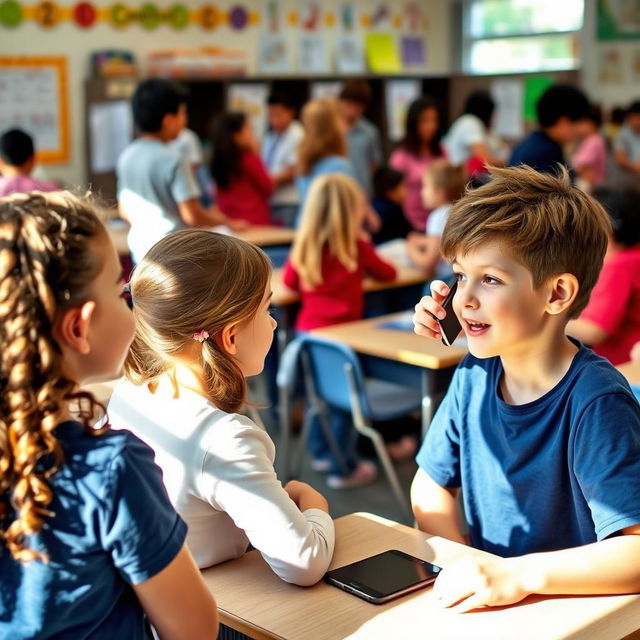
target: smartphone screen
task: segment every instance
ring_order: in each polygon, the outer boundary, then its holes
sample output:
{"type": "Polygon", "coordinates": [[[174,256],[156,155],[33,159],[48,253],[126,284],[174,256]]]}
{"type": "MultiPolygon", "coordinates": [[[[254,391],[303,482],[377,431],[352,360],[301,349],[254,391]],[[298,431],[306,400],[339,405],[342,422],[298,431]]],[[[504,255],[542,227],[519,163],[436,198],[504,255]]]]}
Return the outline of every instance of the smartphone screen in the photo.
{"type": "Polygon", "coordinates": [[[373,603],[379,604],[426,586],[434,582],[442,568],[398,550],[390,550],[329,572],[325,576],[325,581],[373,603]]]}
{"type": "Polygon", "coordinates": [[[437,321],[441,329],[442,341],[446,346],[451,346],[463,329],[453,309],[453,299],[458,287],[458,282],[456,279],[450,286],[449,292],[446,297],[441,306],[446,310],[446,318],[437,321]]]}

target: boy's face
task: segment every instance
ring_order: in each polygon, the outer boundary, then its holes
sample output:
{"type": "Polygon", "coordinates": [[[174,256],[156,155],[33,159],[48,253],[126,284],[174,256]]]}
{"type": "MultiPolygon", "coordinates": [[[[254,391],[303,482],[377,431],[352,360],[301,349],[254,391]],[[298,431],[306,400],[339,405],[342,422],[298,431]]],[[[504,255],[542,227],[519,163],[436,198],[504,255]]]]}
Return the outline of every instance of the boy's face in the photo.
{"type": "Polygon", "coordinates": [[[632,113],[627,116],[626,123],[631,128],[636,132],[640,134],[640,113],[632,113]]]}
{"type": "Polygon", "coordinates": [[[388,190],[385,195],[386,195],[387,199],[398,204],[403,204],[406,198],[406,187],[405,180],[402,180],[397,186],[393,188],[388,190]]]}
{"type": "Polygon", "coordinates": [[[278,133],[284,132],[294,119],[294,111],[284,105],[278,104],[268,105],[268,116],[269,124],[274,131],[278,133]]]}
{"type": "Polygon", "coordinates": [[[567,144],[573,142],[579,135],[581,121],[573,121],[563,115],[558,120],[553,129],[553,139],[559,144],[567,144]]]}
{"type": "Polygon", "coordinates": [[[181,104],[178,109],[177,113],[173,114],[166,114],[163,119],[162,125],[163,129],[162,131],[164,139],[168,140],[174,140],[186,126],[187,122],[187,109],[186,104],[181,104]]]}
{"type": "Polygon", "coordinates": [[[434,209],[446,203],[446,195],[443,189],[436,188],[430,178],[424,175],[422,183],[421,195],[423,206],[428,209],[434,209]]]}
{"type": "Polygon", "coordinates": [[[469,350],[475,356],[481,358],[525,354],[540,343],[545,322],[548,291],[545,285],[535,289],[531,272],[517,260],[506,244],[496,240],[487,242],[463,255],[459,253],[452,265],[459,281],[453,304],[454,310],[460,321],[468,341],[469,350]]]}
{"type": "Polygon", "coordinates": [[[348,125],[351,126],[364,114],[365,108],[365,104],[351,100],[341,99],[339,102],[339,106],[342,116],[348,125]]]}

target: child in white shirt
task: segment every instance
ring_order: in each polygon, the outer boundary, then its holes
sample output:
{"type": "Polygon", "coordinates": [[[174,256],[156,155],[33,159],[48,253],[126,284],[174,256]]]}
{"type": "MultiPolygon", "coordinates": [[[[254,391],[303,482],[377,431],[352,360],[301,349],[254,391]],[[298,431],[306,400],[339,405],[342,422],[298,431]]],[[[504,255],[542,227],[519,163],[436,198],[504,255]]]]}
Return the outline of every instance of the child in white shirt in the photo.
{"type": "Polygon", "coordinates": [[[275,448],[267,433],[249,419],[237,413],[245,403],[246,377],[261,373],[276,325],[269,312],[271,268],[266,256],[259,248],[234,238],[202,230],[188,229],[165,237],[150,250],[135,271],[130,285],[137,331],[125,367],[126,380],[116,388],[108,408],[112,425],[129,428],[154,449],[171,502],[188,524],[187,544],[200,568],[242,556],[250,544],[260,551],[275,573],[285,581],[311,586],[324,575],[333,555],[334,529],[325,498],[310,486],[293,480],[283,488],[273,469],[275,448]]]}

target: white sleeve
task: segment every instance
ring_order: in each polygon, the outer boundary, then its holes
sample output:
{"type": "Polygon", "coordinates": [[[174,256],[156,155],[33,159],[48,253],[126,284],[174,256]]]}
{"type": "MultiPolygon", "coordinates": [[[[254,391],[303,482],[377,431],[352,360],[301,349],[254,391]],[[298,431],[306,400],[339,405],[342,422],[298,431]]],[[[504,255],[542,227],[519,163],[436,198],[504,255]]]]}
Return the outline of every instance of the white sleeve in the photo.
{"type": "Polygon", "coordinates": [[[268,434],[243,415],[232,414],[214,425],[211,444],[205,453],[199,484],[202,494],[214,508],[224,511],[231,517],[237,527],[243,530],[252,544],[281,579],[302,586],[309,586],[319,581],[327,570],[333,555],[335,540],[333,521],[329,515],[319,509],[310,509],[302,513],[286,493],[276,476],[273,466],[274,446],[268,434]]]}
{"type": "Polygon", "coordinates": [[[444,206],[438,208],[429,215],[426,226],[426,236],[436,236],[441,237],[445,227],[449,208],[444,206]]]}

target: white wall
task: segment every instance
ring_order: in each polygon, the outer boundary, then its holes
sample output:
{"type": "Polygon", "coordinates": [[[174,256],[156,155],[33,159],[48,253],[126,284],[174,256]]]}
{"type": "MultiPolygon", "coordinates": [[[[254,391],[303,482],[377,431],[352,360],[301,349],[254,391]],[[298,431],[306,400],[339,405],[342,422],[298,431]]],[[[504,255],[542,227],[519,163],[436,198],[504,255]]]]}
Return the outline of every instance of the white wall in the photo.
{"type": "Polygon", "coordinates": [[[640,83],[632,78],[632,54],[640,48],[640,40],[608,41],[599,41],[596,36],[596,0],[585,0],[585,18],[581,41],[581,83],[591,100],[607,108],[618,105],[626,107],[634,100],[640,100],[640,83]],[[600,77],[601,59],[605,52],[614,47],[620,55],[621,82],[603,82],[600,77]]]}
{"type": "MultiPolygon", "coordinates": [[[[207,45],[215,45],[248,51],[251,72],[255,74],[259,26],[249,27],[241,31],[234,31],[226,25],[208,32],[193,24],[182,31],[177,31],[163,24],[153,31],[147,31],[137,25],[118,30],[102,22],[85,31],[70,22],[64,22],[46,31],[29,19],[13,30],[0,26],[0,55],[68,55],[71,154],[69,163],[62,165],[48,165],[45,174],[79,186],[85,181],[84,124],[84,101],[83,82],[89,73],[89,58],[92,51],[110,48],[130,49],[142,63],[147,52],[169,48],[186,48],[207,45]]],[[[428,23],[424,34],[427,59],[424,74],[445,74],[451,72],[452,62],[451,50],[452,30],[448,0],[422,0],[428,23]]],[[[370,12],[376,4],[367,0],[351,0],[358,12],[370,12]]],[[[262,13],[263,7],[261,0],[245,0],[244,7],[262,13]]],[[[286,34],[295,55],[298,29],[288,28],[286,34]]],[[[279,4],[285,12],[300,8],[297,0],[283,0],[279,4]]],[[[324,30],[329,47],[337,32],[336,27],[324,30]]],[[[214,3],[220,10],[235,5],[234,0],[224,0],[214,3]]],[[[195,10],[203,4],[202,0],[183,0],[184,4],[195,10]]],[[[325,0],[322,5],[325,10],[338,8],[338,0],[325,0]]],[[[387,2],[394,13],[402,11],[406,3],[387,2]]],[[[114,0],[93,0],[94,6],[105,7],[111,5],[114,0]]],[[[142,0],[129,0],[125,3],[135,7],[143,5],[142,0]]],[[[71,0],[57,0],[61,6],[70,6],[75,3],[71,0]]],[[[157,5],[164,9],[171,3],[167,0],[158,0],[157,5]]]]}

